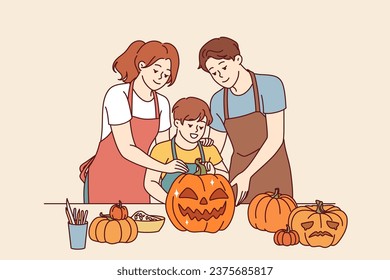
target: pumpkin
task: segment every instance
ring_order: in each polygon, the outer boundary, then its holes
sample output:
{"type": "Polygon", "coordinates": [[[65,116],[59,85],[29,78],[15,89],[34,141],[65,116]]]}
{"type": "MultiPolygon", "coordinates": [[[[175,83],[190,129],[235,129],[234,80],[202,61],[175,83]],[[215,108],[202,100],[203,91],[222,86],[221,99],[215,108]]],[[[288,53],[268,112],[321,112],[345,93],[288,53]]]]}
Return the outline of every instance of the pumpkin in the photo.
{"type": "Polygon", "coordinates": [[[284,229],[286,224],[288,223],[288,218],[293,209],[297,207],[295,200],[290,196],[286,194],[280,194],[277,187],[274,192],[268,192],[260,194],[254,197],[251,201],[248,207],[248,219],[253,228],[270,232],[275,232],[280,229],[284,229]]]}
{"type": "Polygon", "coordinates": [[[109,212],[111,218],[116,220],[125,219],[128,217],[128,212],[127,207],[122,205],[122,203],[119,199],[119,203],[112,205],[109,212]]]}
{"type": "Polygon", "coordinates": [[[198,167],[198,171],[194,174],[182,174],[174,181],[167,195],[166,202],[166,211],[169,218],[173,225],[180,231],[201,232],[207,232],[214,233],[218,231],[226,229],[230,223],[233,217],[235,208],[235,200],[232,188],[230,184],[224,176],[217,174],[215,175],[207,174],[205,166],[200,163],[200,158],[195,161],[198,167]]]}
{"type": "Polygon", "coordinates": [[[291,214],[289,218],[289,226],[294,230],[298,232],[301,244],[313,247],[322,247],[324,248],[335,245],[342,239],[347,227],[347,216],[340,208],[333,205],[324,205],[322,201],[316,199],[316,205],[310,205],[297,207],[291,214]]]}
{"type": "Polygon", "coordinates": [[[103,243],[106,242],[110,244],[123,243],[129,243],[135,240],[138,234],[138,229],[137,225],[134,220],[130,217],[128,217],[128,211],[126,207],[122,205],[120,200],[118,204],[114,204],[110,209],[110,214],[106,215],[102,213],[92,221],[89,230],[89,236],[91,240],[103,243]]]}
{"type": "Polygon", "coordinates": [[[286,246],[295,245],[299,243],[299,237],[298,233],[294,230],[291,230],[288,224],[286,225],[286,229],[281,229],[277,231],[274,235],[274,243],[277,245],[282,245],[286,246]]]}

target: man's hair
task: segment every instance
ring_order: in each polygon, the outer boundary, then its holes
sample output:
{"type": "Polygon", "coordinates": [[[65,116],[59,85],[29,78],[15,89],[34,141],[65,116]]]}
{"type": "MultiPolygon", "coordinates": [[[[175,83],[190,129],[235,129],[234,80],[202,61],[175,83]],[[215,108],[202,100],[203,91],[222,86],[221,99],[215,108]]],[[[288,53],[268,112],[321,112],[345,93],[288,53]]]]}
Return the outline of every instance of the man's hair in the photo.
{"type": "Polygon", "coordinates": [[[239,46],[237,42],[227,37],[216,38],[212,39],[202,46],[199,52],[199,65],[198,69],[200,68],[207,72],[209,72],[206,66],[206,62],[209,58],[220,59],[233,59],[240,54],[239,46]]]}
{"type": "Polygon", "coordinates": [[[206,116],[206,125],[208,125],[212,122],[212,118],[209,106],[208,107],[207,103],[200,99],[195,97],[190,97],[186,98],[183,98],[177,101],[174,105],[172,109],[173,115],[174,120],[180,120],[181,124],[183,124],[185,120],[201,120],[206,116]]]}

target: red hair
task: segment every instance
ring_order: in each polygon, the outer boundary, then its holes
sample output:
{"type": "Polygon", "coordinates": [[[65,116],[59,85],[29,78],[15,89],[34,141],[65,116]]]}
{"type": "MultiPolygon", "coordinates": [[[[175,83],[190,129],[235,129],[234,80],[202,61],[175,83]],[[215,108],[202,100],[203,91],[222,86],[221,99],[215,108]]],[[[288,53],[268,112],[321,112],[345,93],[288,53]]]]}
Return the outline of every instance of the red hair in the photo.
{"type": "Polygon", "coordinates": [[[124,82],[131,82],[139,75],[140,71],[139,64],[141,61],[145,63],[147,68],[148,67],[160,59],[170,59],[171,63],[171,74],[167,82],[169,87],[175,82],[179,66],[179,57],[177,49],[171,43],[162,43],[158,41],[154,41],[144,42],[139,40],[133,42],[126,50],[126,51],[115,60],[112,67],[114,72],[118,72],[122,75],[120,79],[124,82]]]}
{"type": "Polygon", "coordinates": [[[203,45],[199,52],[199,65],[198,69],[200,68],[207,72],[209,71],[206,66],[206,62],[210,57],[216,59],[233,59],[240,54],[239,46],[237,42],[227,37],[221,37],[212,39],[203,45]]]}

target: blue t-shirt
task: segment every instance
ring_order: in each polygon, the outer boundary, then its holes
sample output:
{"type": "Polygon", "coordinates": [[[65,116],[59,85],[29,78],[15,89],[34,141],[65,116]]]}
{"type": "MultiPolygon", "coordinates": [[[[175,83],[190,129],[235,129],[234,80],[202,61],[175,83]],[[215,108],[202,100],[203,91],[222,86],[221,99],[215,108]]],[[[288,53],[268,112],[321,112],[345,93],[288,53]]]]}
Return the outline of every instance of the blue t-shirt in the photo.
{"type": "MultiPolygon", "coordinates": [[[[282,82],[278,77],[271,75],[255,74],[259,93],[260,111],[264,114],[279,112],[286,108],[286,103],[284,87],[282,82]]],[[[237,117],[253,113],[255,109],[253,86],[251,86],[248,91],[243,94],[238,96],[233,94],[229,88],[228,90],[228,100],[229,118],[237,117]]],[[[215,93],[212,97],[210,107],[213,119],[213,120],[210,126],[217,131],[226,132],[224,125],[225,118],[223,104],[224,88],[215,93]]]]}

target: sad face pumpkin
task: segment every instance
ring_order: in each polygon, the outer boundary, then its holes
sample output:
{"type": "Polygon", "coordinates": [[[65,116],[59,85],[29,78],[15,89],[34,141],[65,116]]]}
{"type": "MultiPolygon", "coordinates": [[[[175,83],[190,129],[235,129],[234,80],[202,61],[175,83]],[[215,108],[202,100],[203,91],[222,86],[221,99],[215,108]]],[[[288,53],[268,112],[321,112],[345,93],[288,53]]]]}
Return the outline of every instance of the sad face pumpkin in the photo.
{"type": "Polygon", "coordinates": [[[226,229],[230,223],[233,217],[235,207],[234,196],[232,189],[228,181],[222,175],[212,175],[208,174],[204,175],[183,174],[176,179],[167,195],[166,204],[166,209],[169,219],[176,228],[182,231],[199,232],[207,232],[214,233],[218,231],[226,229]]]}
{"type": "Polygon", "coordinates": [[[324,247],[324,248],[335,245],[342,239],[347,227],[347,215],[338,207],[331,205],[323,205],[323,201],[316,200],[316,205],[296,207],[289,216],[289,226],[294,230],[298,232],[300,241],[302,245],[306,245],[314,247],[324,247]]]}

